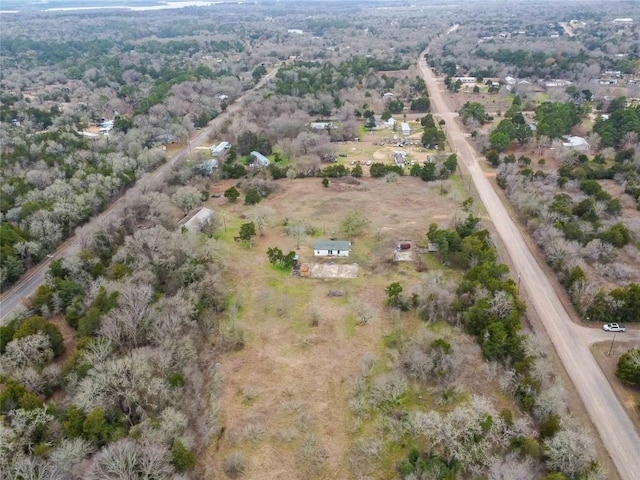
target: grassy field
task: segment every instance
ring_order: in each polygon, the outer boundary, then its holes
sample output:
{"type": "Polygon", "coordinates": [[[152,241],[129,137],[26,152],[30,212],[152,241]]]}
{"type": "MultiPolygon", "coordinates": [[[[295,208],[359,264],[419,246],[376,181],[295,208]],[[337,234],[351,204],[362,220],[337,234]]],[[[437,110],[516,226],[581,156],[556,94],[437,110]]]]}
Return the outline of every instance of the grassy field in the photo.
{"type": "MultiPolygon", "coordinates": [[[[415,312],[400,314],[384,307],[385,287],[395,281],[401,282],[407,297],[420,291],[424,273],[418,272],[414,263],[395,264],[391,261],[396,241],[407,239],[424,244],[429,223],[449,225],[461,209],[460,204],[464,197],[452,186],[450,193],[441,196],[439,183],[428,184],[414,177],[404,177],[393,183],[364,177],[355,185],[333,179],[325,189],[318,178],[279,181],[280,189],[255,207],[230,203],[224,198],[211,199],[206,205],[225,217],[227,228],[219,240],[229,244],[227,283],[230,301],[237,309],[232,308],[227,321],[244,333],[244,349],[220,356],[225,379],[222,407],[225,430],[219,441],[212,444],[206,461],[208,478],[224,478],[223,462],[233,454],[246,460],[244,479],[353,478],[347,459],[355,437],[370,427],[356,424],[348,406],[353,383],[364,357],[385,358],[385,347],[395,336],[407,334],[420,326],[415,312]],[[285,224],[303,222],[318,229],[319,237],[303,237],[297,252],[302,262],[314,261],[312,246],[314,240],[335,235],[340,238],[340,223],[350,211],[360,211],[370,221],[366,233],[353,240],[352,256],[335,262],[359,263],[359,278],[327,280],[292,277],[269,265],[266,253],[267,247],[280,247],[285,253],[296,248],[296,239],[285,235],[285,224]],[[252,248],[233,241],[241,223],[247,222],[255,208],[267,213],[268,223],[263,235],[256,238],[252,248]],[[359,315],[365,309],[371,317],[365,326],[358,323],[359,315]]],[[[426,270],[440,268],[438,259],[424,255],[426,270]]],[[[392,452],[384,463],[388,474],[396,459],[392,452]]],[[[218,182],[211,190],[223,191],[231,182],[218,182]]]]}

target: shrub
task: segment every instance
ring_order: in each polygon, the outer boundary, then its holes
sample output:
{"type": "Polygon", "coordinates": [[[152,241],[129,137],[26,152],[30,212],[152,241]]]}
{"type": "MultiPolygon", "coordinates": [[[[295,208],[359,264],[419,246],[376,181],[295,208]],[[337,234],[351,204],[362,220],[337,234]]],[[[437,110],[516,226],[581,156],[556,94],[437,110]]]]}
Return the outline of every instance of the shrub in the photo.
{"type": "Polygon", "coordinates": [[[64,432],[67,437],[71,438],[75,438],[80,437],[83,433],[83,426],[86,418],[82,410],[76,406],[72,405],[67,411],[64,416],[64,420],[62,422],[62,427],[64,432]]]}
{"type": "Polygon", "coordinates": [[[82,427],[83,436],[88,440],[97,445],[100,446],[107,444],[110,440],[112,436],[111,428],[106,419],[103,408],[97,407],[90,412],[84,420],[82,427]]]}
{"type": "Polygon", "coordinates": [[[540,434],[541,438],[549,438],[556,434],[560,430],[561,422],[560,415],[553,413],[544,418],[541,422],[540,427],[540,434]]]}
{"type": "Polygon", "coordinates": [[[13,338],[18,339],[26,337],[35,334],[39,332],[45,335],[49,338],[51,347],[56,357],[62,354],[65,350],[63,337],[58,327],[44,318],[39,316],[34,316],[27,319],[17,328],[13,338]]]}
{"type": "Polygon", "coordinates": [[[616,376],[620,379],[623,384],[635,387],[640,385],[640,349],[632,349],[623,354],[618,361],[616,371],[616,376]]]}
{"type": "Polygon", "coordinates": [[[262,200],[262,197],[258,191],[254,188],[249,188],[251,189],[248,189],[245,195],[245,204],[250,205],[254,205],[258,203],[262,200]]]}
{"type": "Polygon", "coordinates": [[[224,472],[228,477],[233,479],[238,478],[243,474],[246,469],[247,461],[245,457],[242,453],[238,452],[232,452],[224,458],[223,463],[223,468],[224,472]]]}
{"type": "Polygon", "coordinates": [[[224,192],[223,196],[229,200],[231,202],[235,202],[240,195],[240,193],[236,188],[235,186],[232,186],[224,192]]]}
{"type": "Polygon", "coordinates": [[[176,439],[173,443],[171,452],[172,454],[172,463],[178,471],[182,473],[194,467],[196,463],[196,458],[195,454],[188,449],[184,445],[180,440],[176,439]]]}
{"type": "Polygon", "coordinates": [[[20,408],[27,410],[32,410],[41,407],[42,403],[35,394],[13,380],[9,380],[0,394],[0,412],[5,413],[15,409],[20,408]]]}

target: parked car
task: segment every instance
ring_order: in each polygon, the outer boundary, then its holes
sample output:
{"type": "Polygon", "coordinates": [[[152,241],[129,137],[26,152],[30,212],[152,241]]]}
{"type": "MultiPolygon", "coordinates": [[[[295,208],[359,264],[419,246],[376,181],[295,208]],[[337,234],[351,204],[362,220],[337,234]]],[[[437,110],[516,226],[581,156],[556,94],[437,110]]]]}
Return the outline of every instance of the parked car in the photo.
{"type": "Polygon", "coordinates": [[[603,330],[611,332],[624,332],[626,331],[626,327],[624,325],[616,323],[611,323],[607,324],[603,324],[603,330]]]}
{"type": "Polygon", "coordinates": [[[217,193],[215,193],[210,196],[213,198],[220,198],[221,196],[221,194],[217,193]]]}

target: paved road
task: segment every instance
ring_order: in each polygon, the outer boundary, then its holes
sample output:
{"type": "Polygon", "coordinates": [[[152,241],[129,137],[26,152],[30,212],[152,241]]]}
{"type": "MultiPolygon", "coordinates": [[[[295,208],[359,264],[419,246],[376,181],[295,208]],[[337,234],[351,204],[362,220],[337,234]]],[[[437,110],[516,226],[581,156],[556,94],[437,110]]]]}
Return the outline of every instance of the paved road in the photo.
{"type": "MultiPolygon", "coordinates": [[[[468,142],[455,118],[457,114],[450,111],[446,102],[442,84],[437,81],[433,73],[426,65],[423,54],[418,63],[430,94],[432,111],[446,121],[446,133],[451,146],[457,153],[460,160],[468,170],[478,193],[521,278],[521,287],[527,291],[530,306],[535,309],[547,332],[593,423],[596,427],[622,479],[635,480],[640,479],[640,437],[589,350],[589,345],[600,339],[612,339],[612,334],[580,326],[573,323],[551,283],[538,263],[511,217],[479,165],[475,150],[468,142]]],[[[629,340],[640,337],[638,333],[628,331],[617,338],[629,340]]]]}
{"type": "MultiPolygon", "coordinates": [[[[38,287],[43,283],[45,274],[51,262],[55,259],[69,257],[76,253],[79,249],[79,239],[74,235],[63,243],[52,256],[28,271],[22,279],[0,297],[0,326],[16,307],[33,294],[38,287]]],[[[246,92],[227,108],[227,110],[212,121],[194,137],[189,141],[191,142],[177,152],[165,163],[152,172],[152,176],[160,176],[176,162],[190,154],[192,150],[200,146],[206,141],[212,130],[230,115],[239,111],[244,106],[244,97],[250,92],[261,87],[275,76],[278,70],[277,66],[265,75],[253,89],[246,92]]],[[[125,195],[117,200],[106,210],[92,220],[94,222],[109,218],[123,201],[125,195]]]]}

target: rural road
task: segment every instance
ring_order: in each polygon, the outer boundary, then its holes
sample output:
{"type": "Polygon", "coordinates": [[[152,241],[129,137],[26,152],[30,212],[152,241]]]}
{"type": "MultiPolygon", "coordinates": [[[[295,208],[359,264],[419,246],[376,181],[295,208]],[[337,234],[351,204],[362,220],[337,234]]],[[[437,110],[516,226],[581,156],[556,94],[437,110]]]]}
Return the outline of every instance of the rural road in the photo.
{"type": "MultiPolygon", "coordinates": [[[[451,112],[446,104],[444,88],[427,65],[423,54],[417,62],[428,88],[433,114],[445,120],[447,138],[471,176],[476,189],[521,279],[521,285],[527,292],[530,307],[535,309],[606,448],[621,478],[627,480],[637,480],[640,476],[640,437],[601,370],[589,350],[589,345],[600,339],[612,339],[612,334],[577,325],[570,318],[552,284],[546,276],[496,192],[479,165],[475,150],[465,138],[462,128],[455,119],[457,113],[451,112]]],[[[618,339],[631,340],[639,338],[639,331],[618,334],[618,339]]]]}
{"type": "MultiPolygon", "coordinates": [[[[0,326],[8,318],[11,312],[27,298],[31,296],[39,286],[43,283],[45,274],[52,260],[69,257],[77,252],[79,247],[79,239],[74,235],[60,245],[54,254],[30,270],[14,285],[0,296],[0,326]]],[[[228,116],[239,111],[244,105],[244,97],[250,92],[262,87],[276,75],[279,67],[275,67],[262,78],[255,87],[249,90],[239,97],[222,113],[212,121],[194,137],[190,139],[190,143],[173,154],[170,159],[152,172],[152,176],[156,177],[161,175],[179,160],[190,153],[194,149],[201,146],[207,139],[213,129],[228,116]]],[[[95,222],[107,219],[114,213],[127,195],[127,193],[113,202],[111,206],[90,222],[95,222]]]]}

